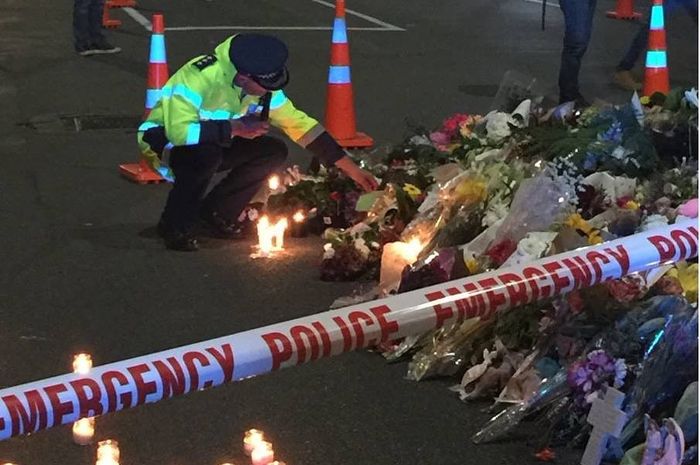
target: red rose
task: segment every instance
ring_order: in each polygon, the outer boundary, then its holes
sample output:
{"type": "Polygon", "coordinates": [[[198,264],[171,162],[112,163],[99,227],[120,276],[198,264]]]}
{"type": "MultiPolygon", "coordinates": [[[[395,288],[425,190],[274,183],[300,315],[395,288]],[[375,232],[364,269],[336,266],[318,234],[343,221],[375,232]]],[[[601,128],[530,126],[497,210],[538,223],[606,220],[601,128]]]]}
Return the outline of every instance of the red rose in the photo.
{"type": "Polygon", "coordinates": [[[330,199],[337,202],[341,200],[342,196],[342,194],[336,191],[335,191],[330,194],[330,199]]]}

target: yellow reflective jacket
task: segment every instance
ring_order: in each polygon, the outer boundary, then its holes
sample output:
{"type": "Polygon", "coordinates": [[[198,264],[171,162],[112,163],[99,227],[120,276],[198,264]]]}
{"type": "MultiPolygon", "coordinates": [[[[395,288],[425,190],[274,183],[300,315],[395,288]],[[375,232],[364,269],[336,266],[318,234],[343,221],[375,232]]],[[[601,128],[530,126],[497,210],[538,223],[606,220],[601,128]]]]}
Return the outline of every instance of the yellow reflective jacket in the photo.
{"type": "MultiPolygon", "coordinates": [[[[138,141],[141,152],[153,168],[160,171],[160,156],[165,146],[195,145],[205,143],[224,144],[231,139],[230,120],[262,112],[261,97],[244,95],[241,88],[232,84],[237,72],[229,57],[230,42],[237,36],[232,36],[216,47],[214,54],[201,56],[192,59],[175,73],[161,90],[157,102],[147,118],[138,129],[138,141]]],[[[281,129],[296,143],[310,150],[327,164],[332,164],[345,154],[318,121],[297,109],[281,89],[272,92],[269,108],[269,120],[271,124],[281,129]]]]}

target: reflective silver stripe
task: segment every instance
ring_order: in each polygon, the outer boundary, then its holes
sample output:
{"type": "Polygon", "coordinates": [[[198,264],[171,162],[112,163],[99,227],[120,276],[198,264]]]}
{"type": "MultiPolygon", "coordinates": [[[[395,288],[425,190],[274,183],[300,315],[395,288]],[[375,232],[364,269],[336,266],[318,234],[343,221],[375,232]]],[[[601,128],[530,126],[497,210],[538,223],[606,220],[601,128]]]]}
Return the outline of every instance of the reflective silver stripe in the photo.
{"type": "Polygon", "coordinates": [[[280,90],[273,92],[270,104],[270,110],[274,110],[279,108],[283,106],[286,102],[287,98],[283,91],[280,90]]]}
{"type": "Polygon", "coordinates": [[[297,144],[305,148],[323,133],[327,130],[320,124],[317,124],[306,133],[298,140],[297,139],[297,144]]]}

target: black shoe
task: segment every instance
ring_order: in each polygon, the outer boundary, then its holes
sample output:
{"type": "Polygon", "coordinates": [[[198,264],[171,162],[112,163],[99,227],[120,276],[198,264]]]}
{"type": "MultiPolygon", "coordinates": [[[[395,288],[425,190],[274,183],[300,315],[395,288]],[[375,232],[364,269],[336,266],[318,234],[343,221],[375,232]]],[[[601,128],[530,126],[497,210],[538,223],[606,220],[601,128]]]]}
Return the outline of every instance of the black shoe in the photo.
{"type": "Polygon", "coordinates": [[[100,40],[90,45],[94,55],[95,54],[112,54],[119,53],[123,50],[119,47],[113,46],[105,40],[100,40]]]}
{"type": "Polygon", "coordinates": [[[215,212],[207,210],[203,210],[200,216],[208,233],[214,238],[234,240],[243,238],[245,236],[245,232],[241,225],[236,222],[230,222],[215,212]]]}
{"type": "Polygon", "coordinates": [[[191,252],[198,250],[198,241],[192,234],[172,231],[167,231],[164,236],[165,247],[171,250],[191,252]]]}
{"type": "Polygon", "coordinates": [[[79,45],[75,45],[75,51],[81,56],[87,57],[88,56],[94,55],[98,53],[97,51],[92,45],[88,44],[81,44],[79,45]]]}

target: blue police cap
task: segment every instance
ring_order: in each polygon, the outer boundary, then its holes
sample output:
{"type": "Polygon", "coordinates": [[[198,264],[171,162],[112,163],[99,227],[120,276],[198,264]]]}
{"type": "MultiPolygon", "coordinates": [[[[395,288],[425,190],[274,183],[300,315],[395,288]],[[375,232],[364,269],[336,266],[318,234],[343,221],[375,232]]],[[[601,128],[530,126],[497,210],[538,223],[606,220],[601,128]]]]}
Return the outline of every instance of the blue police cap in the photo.
{"type": "Polygon", "coordinates": [[[229,48],[229,57],[238,71],[249,76],[263,87],[269,90],[277,90],[282,88],[288,83],[289,75],[286,65],[288,50],[285,44],[279,39],[271,35],[250,33],[235,35],[229,48]]]}

